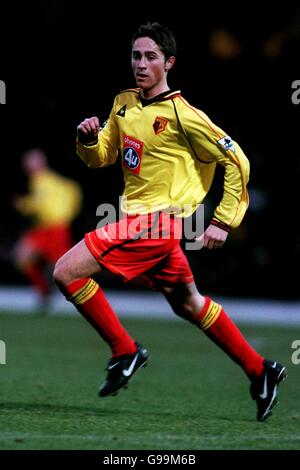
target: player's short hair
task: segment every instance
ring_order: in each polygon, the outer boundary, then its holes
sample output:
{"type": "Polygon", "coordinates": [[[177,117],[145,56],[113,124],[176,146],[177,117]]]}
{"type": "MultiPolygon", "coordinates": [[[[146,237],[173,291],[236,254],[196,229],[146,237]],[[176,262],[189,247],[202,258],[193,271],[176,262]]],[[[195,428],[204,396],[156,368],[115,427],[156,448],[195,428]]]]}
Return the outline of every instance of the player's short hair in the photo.
{"type": "Polygon", "coordinates": [[[148,23],[141,25],[137,31],[133,36],[131,44],[133,44],[139,38],[144,37],[148,37],[152,39],[159,47],[165,56],[165,60],[172,56],[176,56],[177,49],[176,40],[174,34],[167,27],[163,26],[157,22],[152,23],[148,22],[148,23]]]}

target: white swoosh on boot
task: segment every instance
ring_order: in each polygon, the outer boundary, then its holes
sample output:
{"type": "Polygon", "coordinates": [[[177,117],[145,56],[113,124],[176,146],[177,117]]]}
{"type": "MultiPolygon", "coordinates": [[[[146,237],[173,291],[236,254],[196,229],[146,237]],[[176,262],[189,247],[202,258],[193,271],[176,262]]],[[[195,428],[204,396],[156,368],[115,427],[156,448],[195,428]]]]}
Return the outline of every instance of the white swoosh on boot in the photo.
{"type": "Polygon", "coordinates": [[[131,375],[135,366],[138,356],[138,353],[137,353],[132,362],[129,368],[128,369],[124,369],[122,372],[125,377],[127,377],[131,375]]]}

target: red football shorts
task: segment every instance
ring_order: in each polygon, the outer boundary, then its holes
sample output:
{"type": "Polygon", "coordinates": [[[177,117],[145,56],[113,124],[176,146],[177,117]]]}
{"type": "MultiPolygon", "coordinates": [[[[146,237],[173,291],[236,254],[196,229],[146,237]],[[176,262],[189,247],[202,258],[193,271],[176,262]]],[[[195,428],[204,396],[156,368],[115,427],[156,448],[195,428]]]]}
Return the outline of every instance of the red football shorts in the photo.
{"type": "Polygon", "coordinates": [[[193,282],[193,276],[188,261],[181,248],[180,244],[182,229],[182,220],[161,212],[156,212],[151,214],[133,216],[127,215],[118,222],[109,224],[86,234],[85,241],[91,253],[97,261],[109,270],[123,278],[127,282],[138,277],[146,284],[154,289],[162,285],[193,282]]]}
{"type": "Polygon", "coordinates": [[[56,226],[40,227],[29,229],[22,238],[21,241],[31,246],[40,254],[42,258],[51,263],[55,263],[58,259],[72,247],[72,240],[70,228],[64,225],[54,225],[56,226]]]}

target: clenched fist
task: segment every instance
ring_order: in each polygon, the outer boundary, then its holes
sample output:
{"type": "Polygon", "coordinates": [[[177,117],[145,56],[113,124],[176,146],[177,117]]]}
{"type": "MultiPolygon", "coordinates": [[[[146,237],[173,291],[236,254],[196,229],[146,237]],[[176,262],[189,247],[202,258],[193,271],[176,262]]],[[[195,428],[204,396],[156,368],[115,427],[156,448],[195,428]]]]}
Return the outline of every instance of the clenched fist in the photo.
{"type": "Polygon", "coordinates": [[[98,117],[90,117],[92,118],[87,118],[83,121],[77,126],[77,133],[79,141],[84,144],[90,143],[97,142],[99,130],[100,130],[100,126],[98,117]]]}

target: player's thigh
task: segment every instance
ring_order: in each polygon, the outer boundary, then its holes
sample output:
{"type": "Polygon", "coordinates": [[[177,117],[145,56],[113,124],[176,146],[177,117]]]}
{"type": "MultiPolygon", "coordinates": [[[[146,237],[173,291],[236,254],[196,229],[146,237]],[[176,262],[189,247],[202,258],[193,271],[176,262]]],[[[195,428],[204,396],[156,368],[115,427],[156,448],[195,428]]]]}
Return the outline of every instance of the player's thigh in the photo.
{"type": "Polygon", "coordinates": [[[194,282],[189,283],[185,283],[175,284],[171,286],[164,286],[160,287],[160,291],[162,292],[172,308],[174,312],[181,315],[183,313],[197,315],[204,305],[205,301],[204,297],[200,294],[194,282]]]}
{"type": "Polygon", "coordinates": [[[89,277],[93,275],[101,272],[101,267],[99,264],[90,252],[86,245],[85,241],[81,240],[58,260],[55,266],[54,273],[54,277],[57,282],[65,284],[74,280],[86,277],[89,277]]]}
{"type": "Polygon", "coordinates": [[[13,249],[13,256],[17,264],[23,265],[24,264],[31,262],[33,262],[40,258],[40,253],[38,248],[33,242],[26,240],[21,239],[19,242],[17,242],[13,249]]]}

